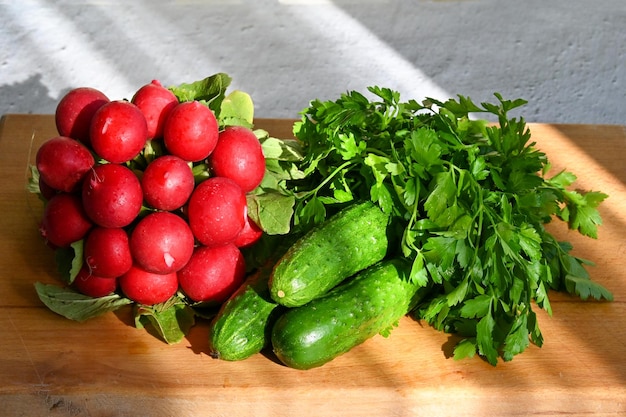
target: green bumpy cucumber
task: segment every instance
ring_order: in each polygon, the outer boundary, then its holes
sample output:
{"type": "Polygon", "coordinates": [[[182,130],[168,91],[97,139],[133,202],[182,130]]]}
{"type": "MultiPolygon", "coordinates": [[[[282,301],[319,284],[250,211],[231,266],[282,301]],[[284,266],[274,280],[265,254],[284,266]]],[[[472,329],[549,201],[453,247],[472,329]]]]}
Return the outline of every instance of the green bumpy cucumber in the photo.
{"type": "Polygon", "coordinates": [[[394,259],[383,261],[359,273],[355,277],[333,289],[328,294],[300,307],[286,310],[277,320],[273,328],[271,340],[274,352],[280,361],[289,367],[304,370],[321,366],[348,351],[372,337],[391,328],[402,317],[412,310],[425,295],[428,289],[409,282],[410,264],[402,260],[394,259]]]}
{"type": "Polygon", "coordinates": [[[269,283],[271,297],[278,303],[288,307],[300,306],[324,294],[347,278],[383,259],[387,254],[389,242],[387,234],[389,218],[380,208],[371,202],[362,202],[346,207],[297,240],[278,261],[275,265],[269,283]]]}
{"type": "Polygon", "coordinates": [[[257,271],[224,303],[210,324],[209,347],[209,355],[214,358],[230,361],[237,361],[245,359],[257,353],[270,344],[272,326],[283,308],[271,299],[268,286],[268,282],[271,271],[271,267],[263,267],[257,271]]]}

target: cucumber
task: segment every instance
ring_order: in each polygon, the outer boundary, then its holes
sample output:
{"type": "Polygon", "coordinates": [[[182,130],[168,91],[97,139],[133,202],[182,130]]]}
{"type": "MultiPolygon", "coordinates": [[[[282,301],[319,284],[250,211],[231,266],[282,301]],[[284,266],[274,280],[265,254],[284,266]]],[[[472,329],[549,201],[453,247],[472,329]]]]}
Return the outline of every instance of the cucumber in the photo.
{"type": "Polygon", "coordinates": [[[348,206],[297,240],[275,264],[269,283],[271,297],[277,302],[287,307],[295,307],[300,306],[324,294],[347,278],[383,259],[387,253],[389,243],[387,233],[389,217],[371,202],[363,202],[348,206]]]}
{"type": "Polygon", "coordinates": [[[333,289],[328,294],[300,307],[289,309],[277,319],[272,331],[271,340],[274,352],[279,360],[289,367],[303,370],[321,366],[348,351],[377,334],[388,330],[403,316],[413,309],[426,294],[428,290],[408,281],[411,265],[403,260],[394,259],[383,261],[359,273],[355,277],[333,289]]]}
{"type": "Polygon", "coordinates": [[[271,331],[274,321],[280,314],[282,307],[273,301],[269,295],[268,282],[272,267],[262,267],[249,278],[242,285],[222,306],[210,324],[209,347],[209,355],[214,358],[230,361],[237,361],[245,359],[257,353],[270,344],[271,331]]]}

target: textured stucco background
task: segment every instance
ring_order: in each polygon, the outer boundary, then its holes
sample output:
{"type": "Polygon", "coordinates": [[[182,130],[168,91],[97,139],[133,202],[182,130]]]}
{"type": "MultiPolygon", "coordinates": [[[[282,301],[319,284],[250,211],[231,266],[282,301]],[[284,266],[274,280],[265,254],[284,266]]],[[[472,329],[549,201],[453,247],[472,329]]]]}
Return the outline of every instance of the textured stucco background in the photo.
{"type": "Polygon", "coordinates": [[[151,0],[137,1],[115,0],[70,1],[0,0],[0,113],[52,113],[60,97],[72,87],[89,86],[101,89],[112,99],[130,98],[136,89],[155,78],[168,85],[194,81],[219,71],[233,76],[232,86],[251,93],[256,105],[256,117],[296,117],[312,98],[333,99],[346,90],[364,90],[367,85],[381,85],[399,90],[405,99],[429,97],[442,98],[465,94],[477,101],[494,100],[493,93],[498,91],[506,98],[524,98],[530,103],[520,111],[528,121],[553,122],[626,124],[626,0],[276,0],[151,0]]]}

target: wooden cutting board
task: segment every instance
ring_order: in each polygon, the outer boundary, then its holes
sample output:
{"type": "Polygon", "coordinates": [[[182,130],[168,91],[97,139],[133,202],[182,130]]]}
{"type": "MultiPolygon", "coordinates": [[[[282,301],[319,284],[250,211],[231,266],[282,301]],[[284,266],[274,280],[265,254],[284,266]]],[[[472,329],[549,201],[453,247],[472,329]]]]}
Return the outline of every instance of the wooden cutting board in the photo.
{"type": "MultiPolygon", "coordinates": [[[[282,367],[268,352],[234,364],[210,358],[207,354],[207,323],[199,323],[182,343],[169,346],[133,326],[129,308],[82,323],[69,321],[47,310],[39,301],[32,285],[37,281],[54,284],[57,276],[52,252],[44,246],[37,229],[42,204],[25,190],[28,162],[32,163],[39,144],[56,134],[52,115],[6,115],[0,123],[0,411],[6,416],[332,416],[432,416],[585,415],[614,416],[626,414],[626,225],[626,126],[530,124],[532,136],[557,169],[567,168],[580,176],[577,187],[603,191],[611,196],[600,206],[604,224],[600,229],[598,241],[581,237],[557,223],[549,227],[553,234],[574,244],[574,253],[597,263],[589,270],[593,278],[613,291],[615,302],[584,302],[563,294],[551,293],[553,316],[537,311],[545,341],[543,348],[532,346],[512,361],[493,367],[479,358],[456,361],[449,356],[456,339],[406,317],[387,339],[377,336],[325,366],[305,372],[282,367]]],[[[256,124],[278,137],[290,137],[292,120],[258,120],[256,124]]]]}

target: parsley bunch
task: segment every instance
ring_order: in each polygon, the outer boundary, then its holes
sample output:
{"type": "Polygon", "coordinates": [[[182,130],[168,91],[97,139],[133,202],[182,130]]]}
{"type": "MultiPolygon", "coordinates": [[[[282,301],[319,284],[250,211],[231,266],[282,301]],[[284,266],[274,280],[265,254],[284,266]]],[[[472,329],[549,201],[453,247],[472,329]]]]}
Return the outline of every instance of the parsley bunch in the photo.
{"type": "Polygon", "coordinates": [[[581,298],[612,299],[610,291],[591,280],[585,268],[589,262],[571,255],[571,244],[557,241],[543,226],[554,218],[559,218],[583,235],[595,238],[601,221],[597,207],[607,196],[600,192],[581,192],[568,189],[577,177],[566,171],[546,179],[549,164],[546,155],[535,147],[524,119],[509,118],[508,112],[526,104],[524,100],[505,100],[496,92],[497,103],[475,103],[463,96],[443,102],[432,99],[402,102],[399,93],[386,88],[370,87],[371,99],[358,92],[345,93],[336,101],[312,101],[293,128],[302,148],[303,158],[297,163],[301,175],[285,185],[295,196],[294,228],[306,230],[346,205],[358,200],[371,200],[392,216],[397,246],[389,249],[413,262],[411,277],[423,286],[432,286],[431,295],[413,313],[439,330],[458,333],[465,337],[455,348],[455,358],[472,357],[476,352],[494,366],[500,357],[509,361],[532,343],[541,347],[543,340],[532,306],[536,305],[551,313],[548,290],[566,291],[581,298]],[[497,116],[495,125],[469,116],[475,112],[497,116]]]}

